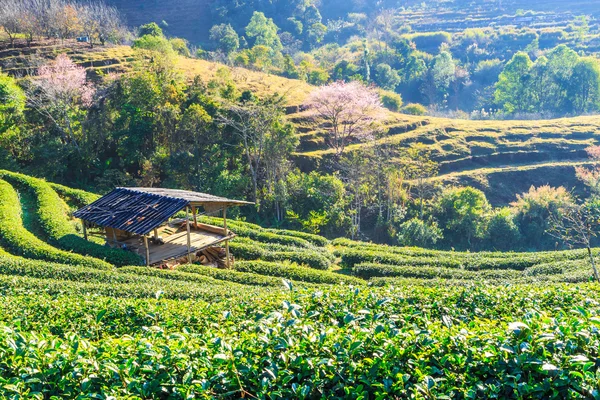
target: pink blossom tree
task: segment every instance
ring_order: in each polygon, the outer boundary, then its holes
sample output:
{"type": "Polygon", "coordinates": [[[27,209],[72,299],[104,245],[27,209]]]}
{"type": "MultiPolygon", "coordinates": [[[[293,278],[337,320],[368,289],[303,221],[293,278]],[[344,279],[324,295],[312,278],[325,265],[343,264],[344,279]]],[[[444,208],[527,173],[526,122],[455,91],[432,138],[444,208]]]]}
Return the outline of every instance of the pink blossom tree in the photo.
{"type": "Polygon", "coordinates": [[[66,143],[71,143],[79,152],[76,129],[83,110],[92,105],[95,89],[92,83],[87,80],[85,68],[76,65],[67,55],[61,54],[54,60],[38,69],[37,76],[33,77],[27,96],[28,100],[28,105],[37,111],[51,122],[62,134],[66,143]]]}
{"type": "Polygon", "coordinates": [[[354,81],[349,83],[337,82],[318,88],[309,96],[307,105],[313,114],[326,122],[327,136],[328,145],[333,149],[338,157],[342,155],[350,139],[366,140],[372,138],[379,121],[383,118],[384,110],[378,92],[374,88],[366,86],[359,82],[354,81]]]}

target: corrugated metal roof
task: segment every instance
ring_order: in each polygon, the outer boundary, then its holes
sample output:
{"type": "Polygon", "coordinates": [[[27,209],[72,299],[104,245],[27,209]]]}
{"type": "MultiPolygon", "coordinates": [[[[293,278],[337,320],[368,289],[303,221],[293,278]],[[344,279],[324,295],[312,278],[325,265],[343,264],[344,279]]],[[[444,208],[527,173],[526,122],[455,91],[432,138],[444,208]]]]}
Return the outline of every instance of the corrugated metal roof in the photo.
{"type": "Polygon", "coordinates": [[[117,229],[141,235],[145,235],[161,225],[171,217],[190,203],[188,200],[125,188],[117,188],[93,203],[75,212],[74,216],[101,226],[117,229]]]}
{"type": "Polygon", "coordinates": [[[132,188],[122,188],[145,193],[147,193],[176,198],[183,199],[191,203],[199,204],[224,205],[248,205],[253,203],[238,200],[234,200],[203,193],[174,189],[152,188],[140,188],[134,187],[132,188]]]}

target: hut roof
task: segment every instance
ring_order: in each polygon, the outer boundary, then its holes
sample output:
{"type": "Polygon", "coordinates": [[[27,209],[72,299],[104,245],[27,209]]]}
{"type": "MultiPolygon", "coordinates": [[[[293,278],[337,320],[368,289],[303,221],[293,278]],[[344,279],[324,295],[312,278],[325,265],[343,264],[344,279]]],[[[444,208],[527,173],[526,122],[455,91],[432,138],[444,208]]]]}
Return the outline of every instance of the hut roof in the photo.
{"type": "Polygon", "coordinates": [[[145,235],[160,226],[179,211],[188,205],[199,206],[206,206],[212,208],[237,205],[252,204],[247,202],[227,199],[206,194],[180,190],[149,188],[117,188],[93,203],[75,212],[74,216],[101,226],[117,229],[141,235],[145,235]]]}

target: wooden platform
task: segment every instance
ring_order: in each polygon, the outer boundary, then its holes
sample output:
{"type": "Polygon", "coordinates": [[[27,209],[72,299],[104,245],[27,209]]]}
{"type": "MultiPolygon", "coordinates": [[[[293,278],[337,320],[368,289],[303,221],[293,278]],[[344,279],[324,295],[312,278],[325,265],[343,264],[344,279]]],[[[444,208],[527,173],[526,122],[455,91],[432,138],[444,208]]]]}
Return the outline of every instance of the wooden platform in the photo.
{"type": "MultiPolygon", "coordinates": [[[[161,236],[165,244],[154,244],[149,239],[150,259],[149,265],[159,264],[164,261],[183,257],[187,255],[187,229],[181,228],[175,232],[165,237],[165,232],[161,232],[161,236]]],[[[191,252],[194,253],[207,247],[216,245],[226,240],[233,238],[233,235],[227,236],[214,233],[199,229],[191,229],[190,233],[191,245],[191,252]]],[[[135,236],[122,242],[131,250],[135,252],[145,259],[146,253],[142,236],[135,236]]]]}

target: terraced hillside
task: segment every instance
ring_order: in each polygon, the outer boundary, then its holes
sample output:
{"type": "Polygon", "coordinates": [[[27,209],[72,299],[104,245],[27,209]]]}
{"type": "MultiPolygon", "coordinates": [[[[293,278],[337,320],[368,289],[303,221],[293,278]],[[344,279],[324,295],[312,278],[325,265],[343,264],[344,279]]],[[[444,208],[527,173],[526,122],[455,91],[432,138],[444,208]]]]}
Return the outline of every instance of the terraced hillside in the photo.
{"type": "MultiPolygon", "coordinates": [[[[132,265],[140,262],[134,254],[84,241],[70,211],[94,200],[99,196],[8,171],[0,171],[0,310],[0,398],[88,396],[94,398],[237,398],[242,397],[327,398],[459,396],[545,398],[590,398],[597,385],[592,361],[600,354],[596,325],[600,319],[600,288],[590,282],[591,271],[584,251],[533,253],[463,253],[383,246],[341,239],[331,242],[321,237],[300,232],[269,229],[235,220],[229,225],[239,236],[230,244],[236,259],[234,269],[226,270],[187,264],[170,271],[132,265]]],[[[203,221],[217,223],[208,216],[203,221]]]]}
{"type": "MultiPolygon", "coordinates": [[[[595,116],[547,120],[523,121],[488,121],[458,120],[430,117],[415,117],[391,113],[385,124],[386,135],[371,144],[357,143],[349,146],[347,152],[378,144],[386,144],[396,156],[406,147],[414,143],[423,143],[430,147],[434,157],[440,164],[440,175],[438,179],[448,183],[467,184],[483,189],[494,204],[503,204],[513,200],[515,193],[526,191],[530,186],[547,184],[580,188],[574,173],[574,167],[588,162],[585,148],[600,143],[600,118],[595,116]]],[[[333,151],[327,148],[323,135],[324,129],[314,129],[314,125],[306,115],[299,114],[291,117],[300,126],[301,144],[296,160],[305,170],[309,170],[333,157],[333,151]]]]}
{"type": "MultiPolygon", "coordinates": [[[[404,147],[417,142],[430,146],[436,159],[441,165],[439,179],[447,183],[466,184],[482,189],[495,206],[514,200],[515,194],[528,190],[531,185],[537,186],[546,184],[582,189],[574,174],[574,166],[587,162],[585,148],[599,142],[600,118],[594,116],[548,120],[524,121],[475,121],[430,117],[419,117],[390,112],[384,124],[384,136],[378,142],[389,144],[396,156],[404,147]]],[[[240,68],[230,68],[217,63],[180,57],[176,61],[180,71],[191,79],[199,75],[206,81],[216,78],[218,69],[228,68],[232,79],[241,90],[251,90],[259,95],[276,93],[285,94],[288,102],[288,117],[297,127],[300,143],[295,159],[298,166],[306,171],[324,167],[332,156],[324,137],[325,127],[301,110],[301,105],[313,87],[302,81],[289,79],[240,68]]],[[[0,52],[0,66],[2,70],[19,76],[31,69],[26,65],[34,65],[61,52],[67,52],[77,63],[86,66],[91,75],[101,72],[127,72],[136,58],[134,50],[126,46],[89,49],[86,45],[69,43],[64,45],[54,44],[35,46],[30,49],[7,49],[0,52]]],[[[348,147],[349,152],[373,143],[355,143],[348,147]]]]}

